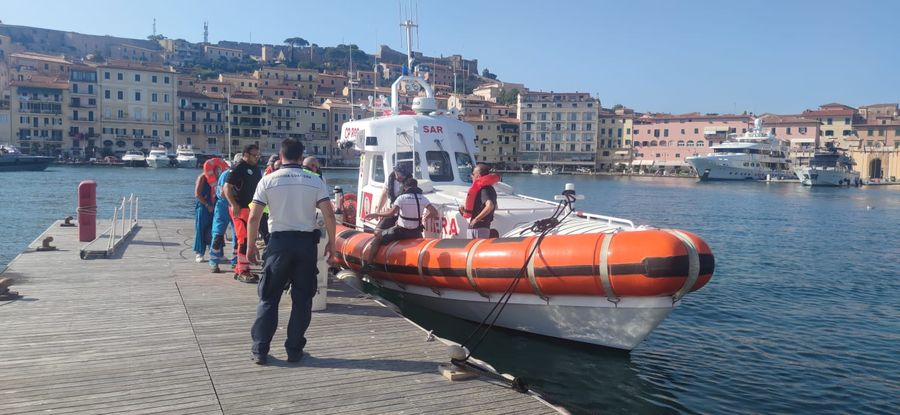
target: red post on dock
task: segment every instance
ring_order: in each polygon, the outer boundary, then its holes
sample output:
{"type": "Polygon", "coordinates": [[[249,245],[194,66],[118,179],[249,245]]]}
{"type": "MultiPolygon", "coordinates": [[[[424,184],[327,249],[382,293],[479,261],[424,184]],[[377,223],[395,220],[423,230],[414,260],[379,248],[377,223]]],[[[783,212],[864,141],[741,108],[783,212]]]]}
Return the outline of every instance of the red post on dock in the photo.
{"type": "Polygon", "coordinates": [[[78,199],[77,218],[79,230],[79,242],[90,242],[96,239],[96,218],[97,214],[96,193],[97,183],[92,180],[83,180],[78,187],[78,199]]]}

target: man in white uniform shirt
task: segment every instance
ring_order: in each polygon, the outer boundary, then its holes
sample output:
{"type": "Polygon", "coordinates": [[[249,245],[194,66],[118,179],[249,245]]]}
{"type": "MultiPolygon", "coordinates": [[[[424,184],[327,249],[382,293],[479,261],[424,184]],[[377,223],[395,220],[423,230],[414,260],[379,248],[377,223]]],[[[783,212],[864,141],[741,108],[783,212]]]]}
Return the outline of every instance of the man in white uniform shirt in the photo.
{"type": "Polygon", "coordinates": [[[365,220],[371,220],[377,218],[387,218],[396,217],[396,225],[386,230],[380,234],[376,233],[368,248],[368,253],[366,257],[365,268],[371,268],[371,264],[380,246],[398,240],[421,238],[423,229],[423,212],[427,212],[427,216],[437,216],[438,212],[417,186],[417,180],[408,176],[403,183],[403,192],[394,200],[390,210],[382,213],[371,213],[366,216],[365,220]]]}
{"type": "Polygon", "coordinates": [[[271,235],[263,257],[262,275],[258,288],[259,301],[256,319],[251,329],[252,341],[252,359],[258,364],[266,364],[271,341],[277,327],[278,307],[286,283],[291,282],[292,307],[285,344],[288,362],[297,362],[302,358],[306,340],[304,336],[311,319],[312,299],[316,292],[317,280],[317,244],[319,240],[316,217],[318,208],[323,216],[328,236],[325,253],[333,261],[336,222],[332,206],[325,184],[321,178],[301,168],[303,145],[295,139],[285,139],[281,145],[280,158],[283,163],[280,169],[264,177],[257,186],[251,206],[248,227],[248,260],[258,264],[258,251],[256,247],[256,237],[264,206],[269,206],[269,227],[271,235]]]}

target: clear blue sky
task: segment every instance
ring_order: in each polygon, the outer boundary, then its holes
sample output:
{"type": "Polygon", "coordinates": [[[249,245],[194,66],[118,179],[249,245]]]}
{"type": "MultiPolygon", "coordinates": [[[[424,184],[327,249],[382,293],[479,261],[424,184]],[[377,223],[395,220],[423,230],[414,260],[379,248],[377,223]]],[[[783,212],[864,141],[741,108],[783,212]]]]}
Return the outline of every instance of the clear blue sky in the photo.
{"type": "MultiPolygon", "coordinates": [[[[789,1],[534,1],[422,1],[418,3],[419,49],[427,55],[458,54],[479,60],[480,69],[487,67],[505,81],[525,83],[531,89],[598,93],[605,107],[620,103],[640,111],[669,112],[755,112],[796,113],[834,100],[854,106],[900,100],[900,1],[789,1]]],[[[398,1],[205,1],[201,0],[89,1],[54,0],[37,2],[40,6],[3,8],[2,23],[139,38],[152,34],[152,18],[156,16],[158,33],[195,42],[202,40],[202,21],[210,21],[210,41],[231,40],[280,44],[287,37],[299,36],[323,46],[354,42],[370,54],[379,43],[401,50],[398,1]]]]}

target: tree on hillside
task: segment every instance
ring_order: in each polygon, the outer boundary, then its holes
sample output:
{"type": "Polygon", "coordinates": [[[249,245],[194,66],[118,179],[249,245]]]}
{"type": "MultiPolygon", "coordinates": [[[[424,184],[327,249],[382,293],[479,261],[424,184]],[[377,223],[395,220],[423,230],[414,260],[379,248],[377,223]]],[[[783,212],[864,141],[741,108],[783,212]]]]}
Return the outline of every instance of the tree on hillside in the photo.
{"type": "Polygon", "coordinates": [[[501,89],[497,99],[497,103],[505,105],[509,105],[517,103],[518,99],[518,96],[520,92],[517,88],[510,89],[512,90],[501,89]]]}
{"type": "Polygon", "coordinates": [[[289,45],[290,49],[290,55],[289,59],[292,63],[295,62],[294,51],[295,47],[302,47],[310,44],[304,39],[300,37],[292,37],[284,40],[285,44],[289,45]]]}
{"type": "Polygon", "coordinates": [[[488,68],[484,68],[482,72],[482,77],[483,77],[496,80],[497,79],[497,75],[490,72],[488,68]]]}
{"type": "Polygon", "coordinates": [[[151,35],[147,36],[147,39],[151,41],[157,41],[162,40],[167,38],[165,36],[161,34],[156,34],[158,35],[151,35]]]}

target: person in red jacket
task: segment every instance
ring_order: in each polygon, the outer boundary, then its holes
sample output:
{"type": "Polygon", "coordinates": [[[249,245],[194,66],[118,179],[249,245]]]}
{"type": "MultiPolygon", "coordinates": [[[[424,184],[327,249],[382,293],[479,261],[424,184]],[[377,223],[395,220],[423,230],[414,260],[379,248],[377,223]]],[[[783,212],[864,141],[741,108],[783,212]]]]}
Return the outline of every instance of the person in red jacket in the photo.
{"type": "Polygon", "coordinates": [[[473,170],[472,175],[473,183],[467,194],[465,205],[460,207],[460,212],[468,221],[468,237],[474,239],[490,237],[490,228],[497,206],[497,194],[492,185],[500,181],[499,175],[491,173],[491,167],[484,163],[478,163],[473,170]]]}

